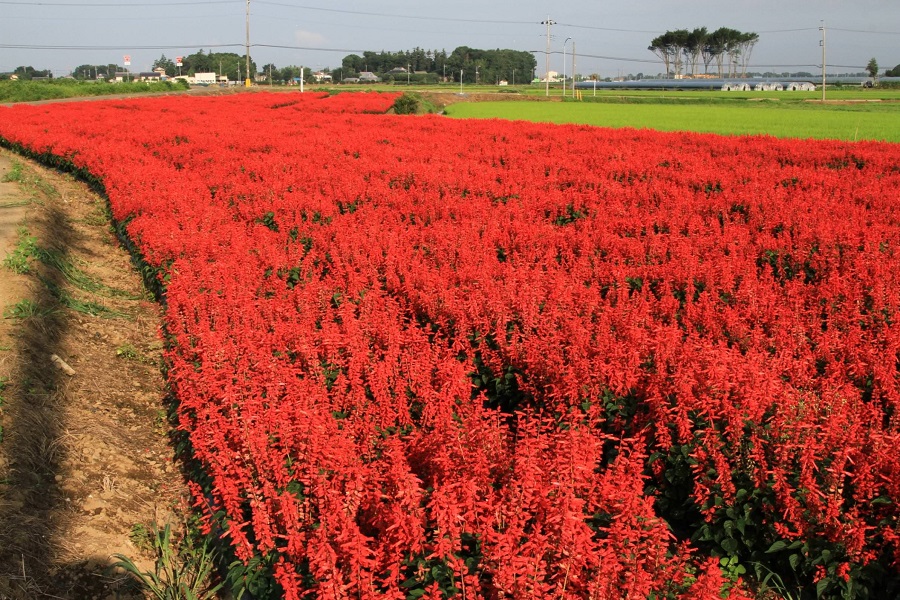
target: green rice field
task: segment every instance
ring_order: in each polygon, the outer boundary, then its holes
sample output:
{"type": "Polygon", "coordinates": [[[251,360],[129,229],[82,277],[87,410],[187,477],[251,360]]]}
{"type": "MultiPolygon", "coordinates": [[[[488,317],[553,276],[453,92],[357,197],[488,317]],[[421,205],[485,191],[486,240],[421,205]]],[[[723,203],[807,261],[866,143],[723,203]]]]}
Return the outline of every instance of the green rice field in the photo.
{"type": "Polygon", "coordinates": [[[605,96],[594,101],[587,91],[583,101],[547,102],[459,102],[446,107],[445,114],[458,118],[492,118],[559,123],[570,123],[619,128],[627,127],[674,131],[682,130],[736,135],[761,134],[784,137],[900,142],[900,101],[888,96],[867,96],[862,102],[858,95],[830,94],[829,103],[823,104],[810,98],[793,98],[787,101],[775,97],[762,95],[726,98],[715,92],[700,94],[646,92],[626,97],[605,96]]]}

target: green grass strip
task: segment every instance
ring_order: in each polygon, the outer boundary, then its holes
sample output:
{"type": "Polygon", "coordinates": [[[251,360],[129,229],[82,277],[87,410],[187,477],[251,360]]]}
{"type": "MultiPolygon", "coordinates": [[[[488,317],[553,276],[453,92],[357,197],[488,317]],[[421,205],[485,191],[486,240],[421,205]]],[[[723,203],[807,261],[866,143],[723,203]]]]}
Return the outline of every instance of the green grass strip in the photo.
{"type": "Polygon", "coordinates": [[[56,300],[63,306],[77,312],[91,316],[110,319],[120,318],[127,319],[131,319],[131,316],[125,313],[108,308],[98,303],[91,301],[82,301],[70,295],[58,285],[50,281],[43,277],[39,277],[56,300]]]}
{"type": "Polygon", "coordinates": [[[786,138],[836,139],[849,141],[870,140],[900,142],[900,106],[893,104],[838,105],[792,104],[781,106],[776,102],[713,103],[602,103],[601,102],[493,102],[459,103],[446,107],[446,115],[458,118],[495,118],[566,124],[579,124],[618,128],[628,127],[670,131],[689,131],[736,135],[763,134],[786,138]]]}
{"type": "Polygon", "coordinates": [[[59,251],[34,246],[34,256],[44,264],[60,271],[68,282],[78,289],[89,293],[93,293],[109,297],[136,300],[141,298],[127,292],[98,282],[89,276],[67,259],[59,251]]]}

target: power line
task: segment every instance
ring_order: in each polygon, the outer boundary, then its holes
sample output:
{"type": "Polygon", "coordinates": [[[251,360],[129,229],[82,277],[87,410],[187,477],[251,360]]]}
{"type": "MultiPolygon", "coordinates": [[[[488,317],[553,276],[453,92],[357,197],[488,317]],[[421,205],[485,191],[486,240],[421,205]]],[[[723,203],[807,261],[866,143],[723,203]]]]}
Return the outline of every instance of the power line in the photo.
{"type": "Polygon", "coordinates": [[[155,45],[137,46],[133,45],[123,46],[99,46],[52,45],[13,44],[0,44],[0,48],[7,49],[53,50],[157,50],[161,50],[191,48],[212,48],[243,47],[245,44],[193,44],[171,45],[155,45]]]}
{"type": "Polygon", "coordinates": [[[537,23],[534,21],[491,20],[441,17],[431,17],[415,15],[391,13],[383,13],[326,8],[291,4],[262,0],[256,0],[256,4],[294,8],[300,9],[334,13],[391,18],[399,18],[419,20],[473,23],[498,24],[533,25],[537,23]]]}
{"type": "MultiPolygon", "coordinates": [[[[23,16],[8,16],[4,15],[4,19],[34,20],[45,21],[89,21],[93,22],[102,21],[115,21],[119,22],[124,21],[172,21],[172,16],[140,17],[45,17],[23,16]]],[[[202,19],[225,18],[231,19],[242,16],[244,14],[232,13],[223,13],[219,13],[206,15],[192,15],[191,19],[202,19]]]]}
{"type": "Polygon", "coordinates": [[[580,29],[615,32],[633,33],[652,34],[659,34],[663,32],[659,31],[626,29],[600,27],[562,23],[557,23],[559,26],[580,29]]]}
{"type": "MultiPolygon", "coordinates": [[[[583,58],[591,58],[607,60],[612,60],[626,62],[646,63],[651,64],[661,62],[657,59],[655,60],[631,58],[618,57],[599,55],[580,53],[579,56],[583,58]]],[[[529,52],[536,54],[562,54],[562,52],[554,50],[549,52],[549,53],[544,50],[529,50],[529,52]]]]}
{"type": "Polygon", "coordinates": [[[829,27],[829,31],[837,31],[859,33],[871,34],[892,35],[900,35],[900,32],[884,31],[859,30],[855,29],[849,29],[829,27]]]}
{"type": "Polygon", "coordinates": [[[788,33],[810,31],[817,31],[819,28],[795,28],[793,29],[789,29],[769,30],[757,32],[757,33],[761,34],[784,33],[788,33]]]}
{"type": "Polygon", "coordinates": [[[0,0],[0,4],[5,5],[34,6],[67,7],[73,7],[77,8],[86,7],[94,7],[117,8],[173,6],[211,5],[212,4],[232,4],[239,3],[241,0],[191,0],[183,2],[152,2],[122,3],[118,2],[112,3],[84,2],[69,3],[59,2],[41,2],[43,1],[32,2],[16,0],[0,0]]]}
{"type": "Polygon", "coordinates": [[[273,48],[278,49],[285,49],[311,51],[334,52],[361,53],[365,52],[365,50],[356,49],[334,48],[326,48],[310,47],[286,45],[266,44],[252,44],[251,47],[273,48]]]}
{"type": "MultiPolygon", "coordinates": [[[[622,62],[629,62],[651,64],[655,64],[660,63],[659,59],[654,60],[591,54],[579,53],[579,56],[589,58],[622,62]]],[[[821,64],[777,64],[773,65],[761,64],[748,64],[747,68],[778,68],[799,67],[820,68],[821,64]]],[[[864,69],[864,67],[857,65],[833,65],[829,64],[828,67],[855,69],[864,69]]],[[[535,54],[540,54],[545,53],[545,50],[529,50],[535,54]]],[[[562,54],[562,52],[554,50],[548,54],[562,54]]]]}
{"type": "MultiPolygon", "coordinates": [[[[229,43],[227,44],[189,44],[167,45],[149,45],[137,46],[133,45],[121,46],[113,46],[61,45],[13,44],[0,44],[0,49],[60,50],[87,50],[91,51],[106,50],[120,50],[124,51],[133,50],[166,50],[192,48],[220,48],[245,47],[245,44],[237,43],[229,43]]],[[[326,48],[256,43],[249,46],[253,48],[272,48],[311,51],[332,52],[360,53],[365,51],[358,49],[336,48],[326,48]]]]}

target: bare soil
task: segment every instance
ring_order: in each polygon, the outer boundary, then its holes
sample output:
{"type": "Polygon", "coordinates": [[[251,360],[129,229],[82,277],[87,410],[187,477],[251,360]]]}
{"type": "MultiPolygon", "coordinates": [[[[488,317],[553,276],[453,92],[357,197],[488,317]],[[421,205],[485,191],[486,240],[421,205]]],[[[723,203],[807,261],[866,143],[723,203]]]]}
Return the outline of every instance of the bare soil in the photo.
{"type": "Polygon", "coordinates": [[[122,577],[109,570],[114,553],[128,555],[144,570],[151,567],[145,537],[138,534],[153,523],[177,525],[186,494],[168,444],[164,381],[161,374],[160,307],[149,298],[125,251],[119,246],[108,221],[104,200],[69,176],[36,165],[5,150],[0,150],[0,189],[0,261],[11,262],[24,254],[29,272],[18,273],[0,264],[0,478],[0,600],[27,598],[139,598],[122,577]],[[50,358],[55,354],[75,372],[70,376],[50,358]]]}

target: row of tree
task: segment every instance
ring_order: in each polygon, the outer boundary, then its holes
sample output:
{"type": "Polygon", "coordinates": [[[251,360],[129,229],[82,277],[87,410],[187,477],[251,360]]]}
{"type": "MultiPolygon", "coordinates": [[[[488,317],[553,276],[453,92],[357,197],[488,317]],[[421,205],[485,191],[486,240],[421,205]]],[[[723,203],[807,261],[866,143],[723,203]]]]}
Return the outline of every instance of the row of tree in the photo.
{"type": "MultiPolygon", "coordinates": [[[[218,53],[213,52],[205,53],[202,49],[195,53],[182,57],[182,64],[179,68],[176,62],[164,55],[154,62],[153,68],[163,68],[168,76],[173,77],[177,75],[192,75],[196,73],[207,73],[214,72],[220,75],[227,76],[230,81],[241,81],[248,76],[246,66],[246,55],[228,52],[218,53]]],[[[254,78],[257,71],[257,65],[251,58],[250,65],[250,71],[254,78]]]]}
{"type": "MultiPolygon", "coordinates": [[[[373,72],[387,81],[394,79],[415,81],[421,83],[449,80],[456,82],[494,84],[502,80],[525,82],[531,81],[536,64],[533,53],[506,49],[484,50],[461,46],[449,54],[444,50],[426,50],[418,47],[409,51],[387,52],[366,51],[361,55],[351,54],[343,58],[340,68],[322,70],[336,81],[357,76],[362,72],[373,72]]],[[[235,53],[206,52],[202,50],[183,57],[180,68],[174,60],[163,55],[153,63],[153,69],[163,69],[167,76],[190,75],[200,72],[214,72],[233,81],[242,81],[246,76],[246,57],[235,53]]],[[[265,64],[260,71],[251,59],[251,78],[256,79],[258,74],[271,83],[292,82],[301,77],[307,82],[316,81],[310,69],[292,65],[280,68],[273,64],[265,64]]],[[[117,65],[79,65],[72,75],[78,79],[110,78],[123,69],[117,65]]]]}
{"type": "Polygon", "coordinates": [[[709,33],[705,26],[691,30],[683,29],[668,31],[652,40],[648,49],[655,54],[663,61],[666,71],[676,77],[686,74],[692,76],[698,75],[698,65],[702,61],[705,74],[709,74],[710,67],[714,62],[719,77],[745,77],[752,51],[759,39],[758,33],[742,32],[734,29],[723,27],[709,33]]]}
{"type": "Polygon", "coordinates": [[[11,73],[5,74],[7,79],[11,75],[16,75],[21,80],[44,79],[53,77],[52,71],[48,69],[46,70],[38,70],[31,66],[19,66],[11,73]]]}
{"type": "Polygon", "coordinates": [[[445,50],[425,50],[417,47],[410,51],[384,52],[365,51],[362,55],[350,54],[342,59],[341,76],[345,78],[367,71],[389,78],[391,71],[401,69],[432,76],[435,80],[451,80],[455,82],[495,84],[501,80],[531,81],[537,63],[533,53],[506,49],[476,49],[461,45],[448,55],[445,50]]]}

